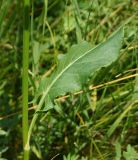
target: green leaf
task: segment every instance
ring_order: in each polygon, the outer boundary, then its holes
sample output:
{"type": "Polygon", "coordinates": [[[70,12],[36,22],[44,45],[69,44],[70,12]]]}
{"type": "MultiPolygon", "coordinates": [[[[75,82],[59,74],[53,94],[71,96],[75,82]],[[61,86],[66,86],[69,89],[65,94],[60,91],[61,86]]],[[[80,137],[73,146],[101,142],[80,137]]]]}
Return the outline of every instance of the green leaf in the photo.
{"type": "Polygon", "coordinates": [[[37,95],[43,94],[42,95],[41,102],[41,106],[44,102],[45,96],[49,96],[52,101],[55,97],[59,96],[64,95],[69,92],[73,93],[74,92],[81,90],[84,85],[88,80],[89,77],[91,76],[98,70],[109,65],[117,59],[119,54],[119,51],[122,45],[123,33],[123,28],[121,28],[113,34],[108,40],[102,43],[93,49],[92,48],[90,44],[85,41],[77,45],[74,45],[69,51],[59,62],[59,64],[56,71],[48,78],[46,78],[42,80],[38,89],[37,95]]]}
{"type": "Polygon", "coordinates": [[[135,82],[134,91],[132,97],[132,101],[134,101],[138,99],[138,77],[135,78],[135,82]]]}
{"type": "Polygon", "coordinates": [[[133,101],[132,103],[128,103],[125,108],[125,109],[119,116],[111,126],[107,132],[107,136],[110,137],[119,125],[122,120],[126,115],[132,108],[134,104],[133,101]]]}
{"type": "Polygon", "coordinates": [[[40,46],[39,42],[35,41],[33,43],[33,57],[34,65],[37,65],[39,61],[40,55],[40,46]]]}
{"type": "Polygon", "coordinates": [[[45,99],[45,104],[44,109],[39,110],[35,113],[45,113],[54,108],[54,106],[49,96],[48,95],[45,99]]]}
{"type": "Polygon", "coordinates": [[[0,128],[0,136],[4,136],[8,134],[8,133],[0,128]]]}
{"type": "Polygon", "coordinates": [[[120,160],[121,158],[121,146],[119,142],[116,142],[115,146],[116,154],[115,160],[120,160]]]}
{"type": "Polygon", "coordinates": [[[75,155],[71,155],[70,152],[66,157],[64,154],[63,159],[64,160],[78,160],[79,156],[74,154],[75,155]]]}
{"type": "Polygon", "coordinates": [[[123,155],[126,160],[137,160],[138,158],[138,154],[135,150],[131,145],[128,145],[127,147],[127,151],[125,152],[124,150],[123,155]]]}

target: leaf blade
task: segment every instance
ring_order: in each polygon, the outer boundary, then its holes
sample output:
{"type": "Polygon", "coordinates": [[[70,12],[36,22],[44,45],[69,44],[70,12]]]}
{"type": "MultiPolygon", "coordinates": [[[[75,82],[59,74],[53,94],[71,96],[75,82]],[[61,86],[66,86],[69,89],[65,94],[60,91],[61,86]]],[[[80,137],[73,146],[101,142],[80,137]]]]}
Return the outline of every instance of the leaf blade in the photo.
{"type": "Polygon", "coordinates": [[[43,80],[44,81],[40,83],[40,89],[39,87],[38,94],[39,94],[43,92],[43,96],[44,94],[46,96],[48,93],[52,99],[56,97],[56,96],[60,96],[65,94],[68,92],[74,92],[80,90],[84,84],[85,83],[86,83],[88,77],[93,74],[98,70],[102,68],[107,66],[113,62],[118,58],[119,51],[121,47],[121,43],[123,38],[123,28],[120,28],[117,32],[112,35],[107,41],[102,43],[93,49],[91,49],[91,45],[90,45],[86,42],[85,41],[78,45],[74,45],[63,59],[60,61],[58,66],[56,72],[53,73],[50,78],[47,78],[43,80]]]}

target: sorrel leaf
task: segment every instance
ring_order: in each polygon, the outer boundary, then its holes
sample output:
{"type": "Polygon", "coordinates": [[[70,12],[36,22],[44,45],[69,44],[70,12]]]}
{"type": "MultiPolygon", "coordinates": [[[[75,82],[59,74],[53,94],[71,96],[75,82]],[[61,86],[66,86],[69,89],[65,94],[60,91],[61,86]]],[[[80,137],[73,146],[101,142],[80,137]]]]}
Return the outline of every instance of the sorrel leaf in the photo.
{"type": "Polygon", "coordinates": [[[91,45],[87,42],[85,41],[79,44],[72,46],[67,54],[60,60],[56,71],[49,77],[42,80],[38,89],[37,95],[42,95],[43,98],[40,100],[42,105],[47,97],[51,100],[58,96],[64,95],[69,92],[70,93],[72,93],[81,90],[84,85],[88,80],[89,77],[91,76],[98,70],[109,65],[117,59],[119,54],[120,49],[122,45],[123,33],[123,28],[121,28],[118,30],[106,41],[97,46],[98,47],[92,48],[91,45]]]}

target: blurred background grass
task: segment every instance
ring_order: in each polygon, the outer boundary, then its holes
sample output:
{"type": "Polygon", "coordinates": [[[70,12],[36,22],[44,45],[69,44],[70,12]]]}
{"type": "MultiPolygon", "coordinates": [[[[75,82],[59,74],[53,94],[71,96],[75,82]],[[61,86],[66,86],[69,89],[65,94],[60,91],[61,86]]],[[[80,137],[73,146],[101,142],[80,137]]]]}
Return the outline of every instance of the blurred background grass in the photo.
{"type": "MultiPolygon", "coordinates": [[[[114,31],[119,27],[128,21],[125,27],[125,37],[119,59],[113,64],[107,68],[100,71],[90,81],[88,85],[96,86],[114,80],[119,80],[111,83],[76,96],[71,95],[67,98],[63,98],[58,102],[61,107],[61,110],[47,112],[44,118],[38,123],[31,142],[32,148],[31,159],[52,159],[55,155],[55,159],[74,160],[80,159],[84,160],[89,159],[102,159],[109,160],[114,159],[118,160],[124,157],[120,152],[125,153],[125,151],[129,153],[138,149],[137,141],[138,125],[138,112],[137,108],[138,90],[137,66],[138,54],[138,0],[107,0],[103,1],[99,0],[48,0],[38,0],[36,1],[32,0],[32,7],[30,10],[31,26],[30,30],[31,34],[29,82],[30,86],[29,91],[30,108],[31,106],[35,91],[41,78],[50,74],[58,62],[58,59],[66,53],[70,46],[80,41],[81,39],[86,40],[94,46],[105,40],[114,31]],[[129,150],[128,144],[134,147],[129,150]],[[125,77],[125,81],[121,79],[125,77]]],[[[10,160],[22,159],[21,106],[22,108],[21,85],[22,55],[22,3],[16,0],[1,0],[0,3],[0,92],[0,157],[10,160]]],[[[30,121],[34,110],[31,108],[29,113],[30,121]]]]}

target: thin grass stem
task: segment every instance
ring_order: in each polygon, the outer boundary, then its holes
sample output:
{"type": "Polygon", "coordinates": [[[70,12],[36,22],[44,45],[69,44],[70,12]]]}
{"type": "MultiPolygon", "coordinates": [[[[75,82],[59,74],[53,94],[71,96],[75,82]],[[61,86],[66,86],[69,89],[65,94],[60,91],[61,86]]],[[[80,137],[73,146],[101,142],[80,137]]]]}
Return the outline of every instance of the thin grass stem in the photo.
{"type": "Polygon", "coordinates": [[[29,60],[29,51],[30,35],[30,23],[29,12],[30,4],[30,0],[24,0],[23,17],[23,65],[22,82],[22,90],[23,102],[23,106],[22,110],[23,114],[22,121],[22,127],[23,139],[24,159],[25,160],[29,160],[29,149],[25,149],[26,143],[27,143],[28,135],[28,76],[29,60]]]}

